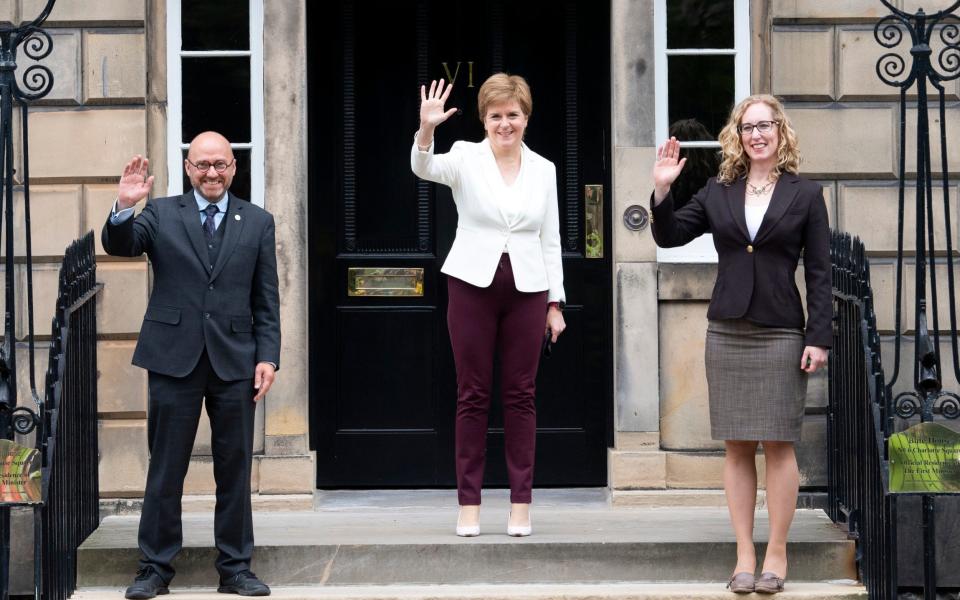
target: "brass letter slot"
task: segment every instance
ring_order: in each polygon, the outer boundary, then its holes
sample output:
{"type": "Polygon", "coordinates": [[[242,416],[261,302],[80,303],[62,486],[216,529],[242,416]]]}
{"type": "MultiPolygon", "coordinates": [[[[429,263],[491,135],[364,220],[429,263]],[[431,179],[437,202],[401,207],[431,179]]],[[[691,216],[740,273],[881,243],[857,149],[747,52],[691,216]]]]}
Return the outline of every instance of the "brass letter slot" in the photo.
{"type": "Polygon", "coordinates": [[[603,185],[590,184],[584,186],[585,209],[585,257],[589,259],[603,258],[604,254],[603,225],[603,185]]]}
{"type": "Polygon", "coordinates": [[[383,296],[406,297],[423,297],[423,268],[348,268],[348,296],[383,296]]]}

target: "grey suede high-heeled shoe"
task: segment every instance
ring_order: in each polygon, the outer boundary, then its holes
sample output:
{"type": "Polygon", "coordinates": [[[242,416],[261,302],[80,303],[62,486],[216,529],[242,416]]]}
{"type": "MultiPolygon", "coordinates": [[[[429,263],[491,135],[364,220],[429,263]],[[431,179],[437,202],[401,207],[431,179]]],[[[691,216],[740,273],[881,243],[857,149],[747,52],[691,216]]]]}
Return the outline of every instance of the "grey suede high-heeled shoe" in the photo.
{"type": "Polygon", "coordinates": [[[743,572],[733,574],[726,587],[735,593],[742,594],[753,593],[755,590],[755,581],[753,573],[743,572]]]}
{"type": "Polygon", "coordinates": [[[763,572],[755,582],[754,588],[757,593],[768,594],[775,594],[783,591],[785,580],[772,572],[763,572]]]}

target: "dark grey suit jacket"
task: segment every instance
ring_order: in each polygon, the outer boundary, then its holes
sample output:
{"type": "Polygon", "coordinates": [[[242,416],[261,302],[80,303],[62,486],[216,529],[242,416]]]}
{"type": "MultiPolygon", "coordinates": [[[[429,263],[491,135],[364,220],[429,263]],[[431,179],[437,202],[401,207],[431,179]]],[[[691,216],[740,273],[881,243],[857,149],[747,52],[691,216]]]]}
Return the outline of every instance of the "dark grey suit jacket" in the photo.
{"type": "Polygon", "coordinates": [[[131,257],[146,253],[150,259],[154,275],[152,291],[133,358],[133,364],[153,372],[176,377],[187,376],[195,367],[205,347],[216,374],[223,380],[232,381],[253,378],[257,362],[271,362],[279,366],[280,335],[278,280],[276,261],[274,219],[268,212],[231,194],[227,211],[221,226],[226,226],[217,262],[210,269],[208,253],[194,194],[192,189],[181,196],[166,197],[148,201],[141,214],[118,225],[111,225],[109,218],[102,231],[102,244],[109,255],[131,257]]]}

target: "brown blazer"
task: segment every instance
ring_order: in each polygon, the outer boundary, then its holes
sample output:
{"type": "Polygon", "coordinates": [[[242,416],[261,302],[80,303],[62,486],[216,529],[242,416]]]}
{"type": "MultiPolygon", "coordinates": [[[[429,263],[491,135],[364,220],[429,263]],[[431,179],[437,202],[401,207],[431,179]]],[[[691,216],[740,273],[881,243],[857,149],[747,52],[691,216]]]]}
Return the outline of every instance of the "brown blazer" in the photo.
{"type": "Polygon", "coordinates": [[[714,177],[681,208],[675,212],[670,194],[659,206],[652,207],[652,233],[657,244],[662,247],[682,246],[705,232],[711,232],[719,258],[717,278],[708,311],[708,318],[714,320],[743,318],[762,326],[804,328],[804,313],[794,274],[802,251],[804,259],[808,317],[805,330],[805,345],[830,348],[832,344],[832,306],[828,216],[821,186],[791,173],[783,173],[775,187],[770,204],[754,240],[750,241],[745,220],[745,180],[741,179],[729,185],[720,184],[714,177]]]}

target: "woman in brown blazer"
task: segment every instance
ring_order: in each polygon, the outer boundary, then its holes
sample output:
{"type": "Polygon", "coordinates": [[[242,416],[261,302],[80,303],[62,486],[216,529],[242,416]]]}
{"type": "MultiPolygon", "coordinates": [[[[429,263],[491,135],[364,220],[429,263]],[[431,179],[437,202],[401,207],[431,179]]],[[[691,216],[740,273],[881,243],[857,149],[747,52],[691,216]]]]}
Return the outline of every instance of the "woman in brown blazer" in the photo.
{"type": "Polygon", "coordinates": [[[821,186],[798,176],[799,156],[795,134],[780,102],[770,95],[753,95],[736,105],[719,137],[722,159],[718,175],[675,212],[670,189],[687,161],[679,158],[679,143],[673,136],[659,148],[653,172],[654,182],[652,232],[660,247],[682,246],[705,232],[711,232],[718,255],[718,274],[709,308],[705,358],[708,383],[712,438],[725,441],[724,487],[737,543],[737,562],[728,586],[737,593],[782,591],[787,571],[786,540],[797,502],[800,478],[793,444],[800,439],[808,375],[825,365],[832,339],[831,324],[832,312],[828,217],[821,186]],[[761,442],[766,460],[766,489],[770,534],[760,578],[755,579],[756,555],[752,539],[757,488],[755,454],[761,442]],[[806,322],[794,274],[803,253],[808,315],[806,322]]]}

